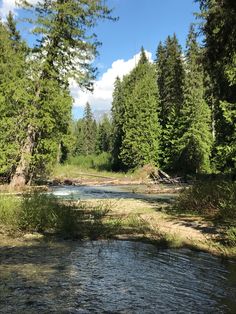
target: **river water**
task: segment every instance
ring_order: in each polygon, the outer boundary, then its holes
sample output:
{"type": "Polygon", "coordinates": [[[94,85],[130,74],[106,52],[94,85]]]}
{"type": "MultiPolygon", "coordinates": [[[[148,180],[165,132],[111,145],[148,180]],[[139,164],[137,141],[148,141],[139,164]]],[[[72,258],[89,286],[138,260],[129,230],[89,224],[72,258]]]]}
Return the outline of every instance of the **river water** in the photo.
{"type": "Polygon", "coordinates": [[[205,253],[195,252],[185,249],[173,250],[175,249],[160,250],[153,245],[127,241],[107,241],[85,242],[62,241],[57,243],[48,243],[25,247],[14,247],[1,249],[0,282],[0,313],[96,313],[232,313],[236,313],[236,264],[231,261],[224,262],[220,259],[205,253]]]}
{"type": "MultiPolygon", "coordinates": [[[[21,314],[56,313],[148,313],[231,313],[236,314],[236,263],[232,261],[225,261],[206,253],[191,251],[187,249],[159,249],[155,246],[138,242],[124,241],[98,241],[94,242],[62,241],[17,241],[12,240],[0,246],[0,313],[8,314],[17,313],[21,314]]],[[[96,198],[144,198],[149,197],[133,187],[115,187],[58,187],[53,189],[53,193],[59,197],[73,199],[96,198]]],[[[172,196],[160,195],[155,197],[168,200],[172,196]]]]}
{"type": "Polygon", "coordinates": [[[160,194],[162,193],[154,194],[146,194],[147,186],[143,185],[108,185],[106,186],[58,186],[52,187],[51,192],[54,195],[60,197],[64,199],[72,199],[76,200],[80,199],[84,200],[85,199],[118,199],[122,198],[141,199],[150,199],[168,201],[176,196],[176,194],[160,194]]]}

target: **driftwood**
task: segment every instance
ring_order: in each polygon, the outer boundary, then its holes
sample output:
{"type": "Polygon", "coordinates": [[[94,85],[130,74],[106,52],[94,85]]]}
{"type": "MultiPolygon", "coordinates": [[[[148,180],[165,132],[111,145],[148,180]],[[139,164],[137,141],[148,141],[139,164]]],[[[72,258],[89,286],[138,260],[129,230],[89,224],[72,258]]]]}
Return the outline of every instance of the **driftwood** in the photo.
{"type": "Polygon", "coordinates": [[[181,179],[180,177],[172,178],[165,172],[159,169],[156,170],[150,174],[151,179],[153,180],[155,184],[162,183],[172,184],[181,183],[181,179]]]}

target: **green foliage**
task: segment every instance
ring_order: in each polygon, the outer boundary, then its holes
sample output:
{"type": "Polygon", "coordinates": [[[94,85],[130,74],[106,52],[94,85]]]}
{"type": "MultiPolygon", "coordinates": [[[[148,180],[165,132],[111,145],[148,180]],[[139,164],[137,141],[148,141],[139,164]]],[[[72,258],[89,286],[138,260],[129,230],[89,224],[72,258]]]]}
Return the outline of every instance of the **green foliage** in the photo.
{"type": "Polygon", "coordinates": [[[111,171],[111,155],[108,153],[104,152],[96,156],[95,154],[91,155],[83,156],[85,155],[80,155],[72,157],[69,158],[67,162],[68,165],[74,165],[80,167],[80,169],[88,170],[89,169],[94,169],[99,171],[103,171],[103,170],[107,171],[111,171]]]}
{"type": "Polygon", "coordinates": [[[0,224],[9,230],[26,232],[55,233],[66,237],[83,239],[84,238],[96,239],[100,237],[107,237],[112,234],[116,233],[118,225],[116,226],[104,221],[110,210],[109,205],[99,204],[95,206],[88,207],[83,202],[76,205],[72,202],[63,202],[59,200],[54,196],[49,194],[42,194],[37,192],[33,193],[24,194],[23,197],[6,196],[0,199],[0,224]]]}
{"type": "Polygon", "coordinates": [[[202,66],[200,61],[201,53],[197,43],[196,36],[193,28],[191,26],[187,44],[188,49],[186,55],[186,72],[184,86],[184,98],[182,107],[180,111],[178,122],[178,128],[179,138],[175,140],[175,168],[186,173],[193,173],[206,172],[210,170],[210,156],[212,144],[212,136],[210,126],[211,123],[210,110],[204,99],[203,74],[202,66]]]}
{"type": "MultiPolygon", "coordinates": [[[[27,77],[28,76],[24,50],[20,48],[18,40],[17,44],[11,39],[12,35],[5,25],[0,21],[0,103],[0,148],[1,152],[0,157],[0,174],[5,176],[10,180],[11,175],[15,170],[20,153],[21,144],[25,137],[25,132],[29,119],[28,113],[29,107],[29,103],[32,99],[31,88],[32,87],[31,82],[27,77]],[[26,90],[25,86],[29,86],[26,90]]],[[[14,24],[10,27],[14,28],[14,24]]]]}
{"type": "Polygon", "coordinates": [[[211,85],[213,120],[215,131],[215,140],[214,159],[215,165],[218,170],[227,172],[235,170],[235,149],[236,145],[235,140],[235,117],[236,95],[236,83],[235,79],[236,75],[235,59],[236,51],[236,9],[234,1],[224,0],[220,1],[210,0],[197,0],[200,4],[201,12],[200,16],[202,20],[202,30],[205,36],[205,52],[204,65],[206,70],[210,77],[211,85]]]}
{"type": "Polygon", "coordinates": [[[233,227],[229,228],[226,232],[226,243],[231,246],[234,247],[236,247],[236,227],[233,227]]]}
{"type": "Polygon", "coordinates": [[[179,135],[178,132],[178,124],[179,114],[182,107],[183,101],[184,71],[184,66],[183,62],[182,51],[175,34],[172,37],[168,36],[164,45],[161,42],[158,46],[156,56],[157,80],[160,97],[160,104],[158,109],[161,128],[160,145],[160,161],[161,167],[168,169],[173,169],[173,165],[175,154],[175,142],[179,135]]]}
{"type": "Polygon", "coordinates": [[[148,164],[158,165],[158,142],[159,128],[157,112],[158,102],[158,91],[156,81],[156,74],[154,66],[148,62],[144,51],[142,48],[140,59],[137,65],[131,73],[124,78],[123,89],[124,87],[124,113],[122,126],[123,136],[120,151],[120,158],[126,169],[130,169],[148,164]]]}
{"type": "Polygon", "coordinates": [[[112,104],[112,110],[111,108],[112,114],[112,166],[114,170],[120,170],[124,168],[124,166],[120,157],[121,147],[123,139],[124,134],[123,129],[124,120],[125,108],[124,87],[124,84],[118,76],[114,84],[114,88],[112,104]]]}
{"type": "MultiPolygon", "coordinates": [[[[75,0],[61,1],[46,0],[31,4],[24,0],[19,0],[20,8],[31,11],[30,18],[26,20],[33,24],[32,31],[38,37],[34,49],[29,48],[22,42],[11,12],[7,19],[6,26],[0,21],[0,111],[1,117],[0,148],[3,152],[0,159],[0,174],[6,176],[13,186],[29,183],[37,176],[46,174],[59,158],[62,148],[66,154],[65,139],[70,126],[72,101],[69,91],[69,79],[75,79],[80,86],[91,90],[95,72],[91,62],[97,53],[98,42],[95,34],[91,34],[91,29],[95,26],[98,20],[106,18],[111,19],[110,11],[103,1],[99,0],[91,1],[79,1],[75,0]]],[[[85,154],[91,153],[90,143],[85,144],[85,154]]],[[[85,131],[89,131],[85,122],[85,131]]]]}
{"type": "Polygon", "coordinates": [[[97,136],[96,150],[98,153],[107,152],[111,152],[112,146],[112,127],[111,122],[108,116],[106,115],[104,115],[101,121],[98,125],[97,136]]]}
{"type": "Polygon", "coordinates": [[[95,153],[96,147],[97,125],[95,120],[94,120],[90,105],[87,103],[84,110],[84,114],[83,118],[75,122],[74,130],[75,146],[74,150],[72,154],[75,156],[76,155],[84,155],[86,156],[95,153]]]}
{"type": "Polygon", "coordinates": [[[93,118],[93,115],[90,106],[88,102],[85,107],[83,121],[82,129],[83,139],[82,153],[84,153],[84,155],[88,155],[93,153],[95,152],[96,136],[96,124],[93,118]]]}
{"type": "Polygon", "coordinates": [[[203,181],[199,180],[194,183],[191,187],[183,191],[180,195],[175,205],[174,204],[174,209],[182,211],[192,211],[196,213],[203,214],[207,214],[212,215],[221,220],[226,221],[231,224],[234,224],[236,220],[236,183],[227,181],[219,180],[205,180],[203,181]]]}

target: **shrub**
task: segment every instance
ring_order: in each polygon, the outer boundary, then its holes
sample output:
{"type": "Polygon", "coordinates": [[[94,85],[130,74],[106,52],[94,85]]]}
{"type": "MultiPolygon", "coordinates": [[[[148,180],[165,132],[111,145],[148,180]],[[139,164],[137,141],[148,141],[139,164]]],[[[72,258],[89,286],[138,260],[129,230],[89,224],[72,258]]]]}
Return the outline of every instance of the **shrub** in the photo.
{"type": "Polygon", "coordinates": [[[196,212],[200,214],[211,214],[223,220],[231,219],[233,221],[236,217],[236,183],[227,181],[197,181],[189,188],[184,190],[180,195],[175,205],[174,204],[174,209],[185,211],[191,211],[196,212]]]}
{"type": "Polygon", "coordinates": [[[8,196],[0,199],[0,224],[1,224],[12,230],[20,230],[24,232],[42,232],[40,233],[50,232],[60,234],[65,237],[76,238],[87,238],[96,239],[100,237],[107,237],[107,235],[116,232],[114,226],[104,221],[109,212],[109,208],[100,204],[91,208],[86,207],[85,203],[80,203],[76,204],[72,201],[61,201],[51,194],[44,194],[36,192],[25,194],[21,197],[8,196]]]}
{"type": "Polygon", "coordinates": [[[231,246],[236,246],[236,227],[232,227],[228,229],[226,233],[226,238],[227,244],[229,244],[231,246]]]}

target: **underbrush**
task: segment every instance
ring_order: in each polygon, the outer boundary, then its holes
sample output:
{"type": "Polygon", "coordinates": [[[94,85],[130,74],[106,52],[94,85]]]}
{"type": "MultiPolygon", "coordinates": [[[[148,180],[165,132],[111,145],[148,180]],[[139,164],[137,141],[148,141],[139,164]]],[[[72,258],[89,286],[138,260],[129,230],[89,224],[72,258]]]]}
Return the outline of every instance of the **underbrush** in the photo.
{"type": "Polygon", "coordinates": [[[197,181],[189,188],[184,190],[180,195],[173,207],[173,209],[177,211],[182,213],[186,212],[206,216],[212,220],[217,226],[221,228],[223,235],[222,242],[230,246],[236,246],[236,182],[224,181],[206,180],[208,181],[197,181]]]}
{"type": "Polygon", "coordinates": [[[67,238],[76,238],[81,239],[86,238],[93,239],[110,237],[112,234],[117,232],[117,225],[106,222],[106,219],[110,210],[108,206],[99,204],[96,206],[88,206],[80,202],[76,203],[72,201],[70,202],[64,202],[59,200],[54,196],[49,194],[35,193],[30,194],[25,194],[21,197],[13,196],[3,196],[0,200],[0,224],[7,229],[10,233],[14,233],[14,231],[48,233],[55,233],[67,238]]]}
{"type": "Polygon", "coordinates": [[[236,222],[236,182],[220,181],[196,181],[191,187],[186,189],[181,193],[174,206],[174,209],[184,212],[188,211],[190,212],[194,212],[198,214],[206,214],[214,217],[222,221],[236,222]]]}

